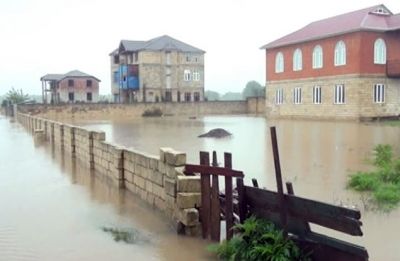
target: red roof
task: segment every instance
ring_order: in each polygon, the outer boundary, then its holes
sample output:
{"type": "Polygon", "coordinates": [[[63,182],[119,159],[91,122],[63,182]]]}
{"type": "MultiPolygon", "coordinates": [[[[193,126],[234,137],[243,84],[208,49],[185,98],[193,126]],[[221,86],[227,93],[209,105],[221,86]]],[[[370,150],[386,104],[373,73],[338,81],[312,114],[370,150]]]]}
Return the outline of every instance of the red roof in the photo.
{"type": "Polygon", "coordinates": [[[400,14],[393,15],[384,5],[377,5],[371,7],[336,16],[311,23],[301,29],[269,43],[261,47],[263,49],[269,49],[277,47],[319,39],[347,33],[357,31],[369,30],[376,31],[391,31],[400,29],[400,14]]]}

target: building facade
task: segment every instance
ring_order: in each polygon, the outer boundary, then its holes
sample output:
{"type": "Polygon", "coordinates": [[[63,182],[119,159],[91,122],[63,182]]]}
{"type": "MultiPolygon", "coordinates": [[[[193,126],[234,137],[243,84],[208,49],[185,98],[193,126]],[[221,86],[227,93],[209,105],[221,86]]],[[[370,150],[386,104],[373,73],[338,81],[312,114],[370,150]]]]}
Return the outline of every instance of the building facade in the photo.
{"type": "Polygon", "coordinates": [[[148,41],[132,41],[122,40],[118,48],[110,54],[111,74],[111,89],[115,102],[129,103],[134,102],[195,102],[204,100],[204,51],[177,40],[171,37],[165,35],[148,41]]]}
{"type": "Polygon", "coordinates": [[[394,15],[383,5],[379,5],[314,22],[295,32],[285,36],[262,47],[266,50],[266,82],[267,116],[271,118],[346,118],[357,119],[392,116],[400,115],[400,14],[394,15]]]}
{"type": "Polygon", "coordinates": [[[82,72],[77,70],[69,72],[65,74],[47,74],[40,79],[42,82],[42,95],[44,103],[49,103],[53,104],[60,103],[98,102],[99,96],[99,84],[100,80],[93,76],[82,72]]]}

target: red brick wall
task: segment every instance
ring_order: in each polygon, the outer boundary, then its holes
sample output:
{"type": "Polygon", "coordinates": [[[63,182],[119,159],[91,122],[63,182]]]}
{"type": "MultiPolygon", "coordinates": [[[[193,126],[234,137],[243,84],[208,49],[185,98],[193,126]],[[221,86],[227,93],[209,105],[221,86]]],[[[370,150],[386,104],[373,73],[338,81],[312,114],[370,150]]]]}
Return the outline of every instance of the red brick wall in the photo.
{"type": "Polygon", "coordinates": [[[67,89],[77,91],[87,91],[98,92],[99,88],[99,82],[92,78],[66,78],[61,81],[60,80],[59,87],[61,89],[67,89]],[[68,80],[74,80],[74,85],[73,87],[69,87],[68,84],[68,80]],[[92,81],[92,85],[91,87],[87,87],[86,84],[87,79],[92,81]]]}
{"type": "Polygon", "coordinates": [[[400,59],[400,45],[398,44],[400,39],[400,33],[355,32],[347,34],[308,42],[284,47],[279,47],[267,50],[266,55],[266,73],[267,81],[284,80],[325,76],[330,76],[348,74],[384,74],[387,66],[374,64],[373,58],[374,52],[374,43],[377,38],[381,38],[385,40],[387,51],[387,60],[394,59],[400,59]],[[334,66],[334,50],[336,43],[341,40],[346,43],[346,65],[342,66],[334,66]],[[312,52],[314,47],[319,44],[323,50],[323,68],[317,69],[312,69],[312,52]],[[293,71],[293,53],[297,47],[302,49],[303,69],[300,71],[293,71]],[[276,55],[280,50],[284,56],[284,73],[275,73],[275,59],[276,55]]]}

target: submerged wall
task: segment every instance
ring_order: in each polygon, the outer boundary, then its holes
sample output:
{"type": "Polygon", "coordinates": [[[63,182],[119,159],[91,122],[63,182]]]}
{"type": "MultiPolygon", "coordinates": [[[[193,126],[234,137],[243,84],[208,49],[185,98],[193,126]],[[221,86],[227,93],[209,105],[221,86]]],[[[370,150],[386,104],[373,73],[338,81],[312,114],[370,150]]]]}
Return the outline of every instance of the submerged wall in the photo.
{"type": "Polygon", "coordinates": [[[186,176],[183,172],[183,167],[186,162],[186,153],[176,151],[170,148],[160,148],[160,155],[150,155],[143,152],[113,144],[105,141],[106,137],[104,132],[92,131],[84,128],[21,113],[17,113],[17,120],[29,131],[35,135],[43,135],[45,141],[50,143],[56,148],[69,155],[77,161],[86,166],[93,171],[88,171],[87,175],[97,174],[107,177],[109,181],[122,189],[126,189],[138,195],[152,206],[161,211],[169,218],[174,221],[181,231],[189,235],[198,235],[200,231],[199,213],[197,207],[201,205],[200,188],[200,176],[186,176]]]}

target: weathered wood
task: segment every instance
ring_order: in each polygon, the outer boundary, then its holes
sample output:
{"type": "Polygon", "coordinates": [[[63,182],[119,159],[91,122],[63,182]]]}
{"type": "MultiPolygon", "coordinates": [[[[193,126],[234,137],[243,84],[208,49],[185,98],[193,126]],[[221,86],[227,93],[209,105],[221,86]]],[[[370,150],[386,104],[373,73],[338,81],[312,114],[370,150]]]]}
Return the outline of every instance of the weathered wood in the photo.
{"type": "Polygon", "coordinates": [[[259,187],[258,182],[256,178],[252,178],[252,182],[253,186],[254,187],[258,188],[259,187]]]}
{"type": "MultiPolygon", "coordinates": [[[[301,219],[299,224],[303,226],[306,233],[311,231],[309,223],[305,220],[301,219]]],[[[289,195],[293,195],[294,197],[294,191],[293,186],[291,182],[286,182],[286,185],[287,191],[289,195]]]]}
{"type": "MultiPolygon", "coordinates": [[[[225,211],[226,229],[226,239],[230,240],[233,236],[233,204],[232,183],[232,176],[225,176],[225,196],[226,202],[225,207],[226,207],[225,211]]],[[[230,153],[224,153],[224,167],[228,169],[232,169],[232,157],[230,153]]]]}
{"type": "MultiPolygon", "coordinates": [[[[201,175],[201,198],[202,204],[200,210],[201,221],[202,227],[202,234],[203,238],[207,239],[209,237],[210,231],[210,222],[211,224],[210,215],[210,175],[206,173],[203,174],[205,175],[201,175]]],[[[209,165],[209,153],[207,152],[200,152],[200,164],[203,165],[209,165]]]]}
{"type": "Polygon", "coordinates": [[[239,177],[244,177],[244,175],[242,171],[233,170],[219,167],[214,167],[208,166],[201,164],[200,166],[198,165],[186,164],[185,167],[185,172],[190,173],[194,173],[218,175],[222,176],[239,177]]]}
{"type": "MultiPolygon", "coordinates": [[[[212,179],[211,198],[211,221],[210,225],[211,225],[210,229],[211,235],[211,240],[218,241],[220,240],[220,210],[219,189],[219,183],[218,176],[216,175],[212,175],[212,179]]],[[[218,165],[217,160],[217,156],[215,151],[213,151],[212,164],[214,166],[218,165]]]]}
{"type": "Polygon", "coordinates": [[[247,205],[245,195],[243,178],[237,178],[236,180],[238,195],[238,212],[240,220],[240,223],[244,223],[245,220],[247,215],[247,205]]]}
{"type": "Polygon", "coordinates": [[[287,237],[288,233],[287,232],[287,208],[285,203],[285,199],[283,189],[282,177],[280,163],[278,146],[276,133],[276,129],[274,126],[270,128],[271,138],[273,153],[275,170],[277,187],[279,202],[281,206],[280,211],[280,222],[282,226],[284,236],[287,237]]]}
{"type": "MultiPolygon", "coordinates": [[[[357,210],[353,210],[316,201],[302,198],[297,196],[288,195],[284,195],[289,215],[295,218],[313,223],[333,229],[352,235],[362,236],[362,232],[360,228],[362,224],[358,219],[360,218],[360,212],[357,210]]],[[[281,206],[277,192],[246,186],[245,187],[245,195],[247,203],[252,210],[257,209],[263,209],[264,211],[280,213],[281,206]]]]}

